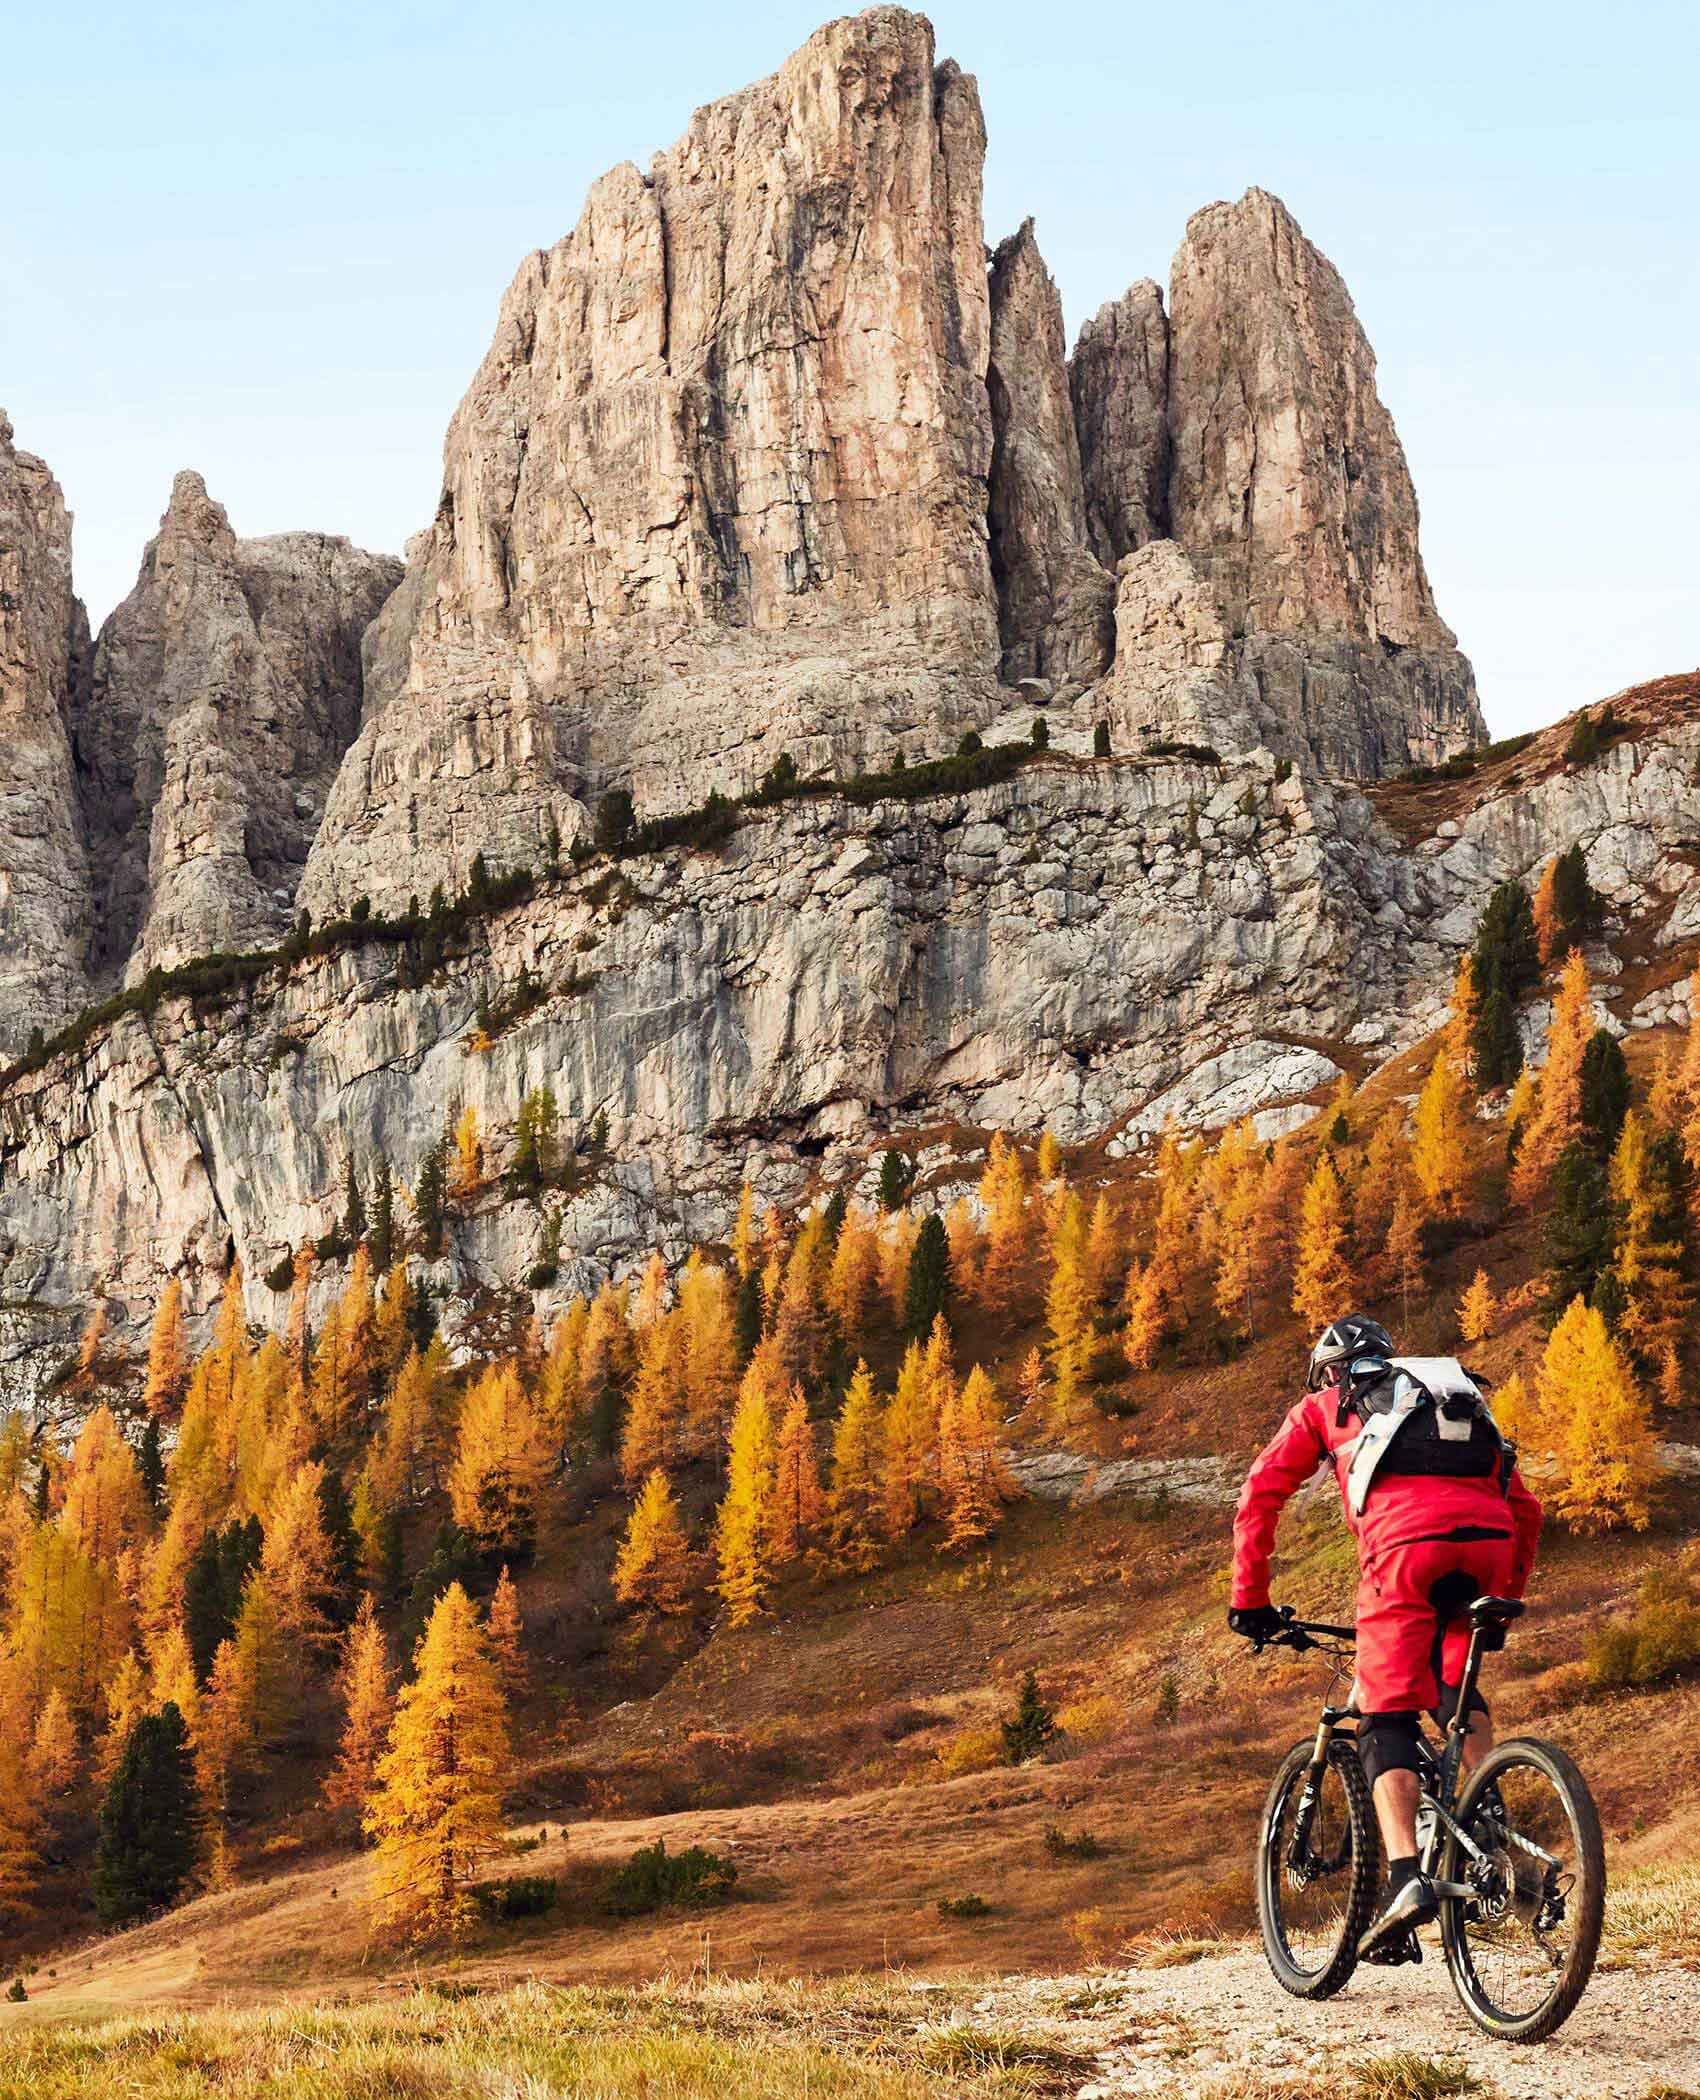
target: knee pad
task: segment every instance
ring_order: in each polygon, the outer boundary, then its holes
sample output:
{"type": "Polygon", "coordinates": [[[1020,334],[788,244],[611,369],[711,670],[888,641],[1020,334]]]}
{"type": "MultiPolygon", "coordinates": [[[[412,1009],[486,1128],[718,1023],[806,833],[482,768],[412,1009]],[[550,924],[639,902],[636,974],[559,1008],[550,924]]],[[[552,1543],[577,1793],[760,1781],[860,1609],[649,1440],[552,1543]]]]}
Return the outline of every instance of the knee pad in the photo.
{"type": "Polygon", "coordinates": [[[1418,1757],[1419,1725],[1416,1711],[1368,1714],[1360,1718],[1358,1729],[1359,1758],[1371,1787],[1382,1773],[1397,1770],[1416,1772],[1420,1769],[1418,1757]]]}

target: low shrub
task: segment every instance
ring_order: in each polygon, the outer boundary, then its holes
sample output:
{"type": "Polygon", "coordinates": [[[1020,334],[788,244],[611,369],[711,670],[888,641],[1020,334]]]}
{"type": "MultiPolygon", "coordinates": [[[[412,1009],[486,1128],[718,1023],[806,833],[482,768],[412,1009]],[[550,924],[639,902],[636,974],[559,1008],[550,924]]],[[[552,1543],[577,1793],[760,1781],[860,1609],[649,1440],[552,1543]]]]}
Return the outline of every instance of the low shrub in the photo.
{"type": "Polygon", "coordinates": [[[598,1906],[610,1916],[629,1917],[646,1914],[671,1905],[702,1907],[725,1900],[738,1879],[735,1862],[696,1845],[676,1854],[669,1854],[663,1839],[637,1850],[625,1864],[613,1871],[604,1884],[598,1906]]]}
{"type": "Polygon", "coordinates": [[[1125,1710],[1121,1701],[1107,1693],[1094,1693],[1072,1700],[1058,1709],[1056,1719],[1060,1730],[1075,1742],[1085,1744],[1102,1740],[1118,1732],[1125,1724],[1125,1710]]]}
{"type": "Polygon", "coordinates": [[[494,1921],[508,1921],[545,1914],[555,1907],[558,1895],[557,1881],[553,1876],[530,1875],[511,1877],[503,1881],[478,1885],[471,1890],[473,1898],[484,1915],[494,1921]]]}
{"type": "Polygon", "coordinates": [[[866,1724],[869,1730],[881,1740],[894,1744],[937,1724],[939,1716],[926,1708],[899,1701],[880,1706],[867,1715],[866,1724]]]}
{"type": "Polygon", "coordinates": [[[943,1775],[950,1778],[991,1770],[1004,1762],[1002,1731],[996,1725],[964,1729],[951,1737],[938,1749],[937,1762],[943,1775]]]}
{"type": "Polygon", "coordinates": [[[1052,1824],[1044,1831],[1043,1842],[1045,1850],[1051,1858],[1061,1861],[1089,1861],[1104,1857],[1108,1849],[1100,1839],[1090,1832],[1069,1833],[1052,1824]]]}
{"type": "Polygon", "coordinates": [[[1147,756],[1178,758],[1212,766],[1220,766],[1222,762],[1220,753],[1215,747],[1176,739],[1147,740],[1144,748],[1147,756]]]}
{"type": "Polygon", "coordinates": [[[937,1908],[941,1918],[955,1920],[971,1920],[983,1918],[990,1915],[992,1906],[978,1894],[969,1893],[960,1896],[940,1898],[937,1908]]]}
{"type": "Polygon", "coordinates": [[[1659,1570],[1645,1577],[1635,1611],[1629,1617],[1608,1622],[1592,1636],[1586,1658],[1589,1683],[1596,1689],[1613,1689],[1659,1683],[1700,1662],[1700,1587],[1690,1570],[1659,1570]]]}

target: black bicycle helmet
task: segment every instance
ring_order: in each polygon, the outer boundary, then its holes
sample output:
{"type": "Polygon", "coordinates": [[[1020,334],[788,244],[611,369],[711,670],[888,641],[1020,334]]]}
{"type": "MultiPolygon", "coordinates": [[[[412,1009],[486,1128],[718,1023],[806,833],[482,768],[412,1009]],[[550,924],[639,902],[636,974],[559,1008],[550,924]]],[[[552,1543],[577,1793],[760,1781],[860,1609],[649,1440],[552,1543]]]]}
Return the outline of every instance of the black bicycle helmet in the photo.
{"type": "Polygon", "coordinates": [[[1314,1392],[1321,1385],[1326,1373],[1359,1357],[1369,1357],[1384,1361],[1393,1357],[1395,1347],[1391,1336],[1380,1323],[1364,1315],[1350,1315],[1330,1322],[1317,1339],[1311,1350],[1306,1389],[1314,1392]]]}

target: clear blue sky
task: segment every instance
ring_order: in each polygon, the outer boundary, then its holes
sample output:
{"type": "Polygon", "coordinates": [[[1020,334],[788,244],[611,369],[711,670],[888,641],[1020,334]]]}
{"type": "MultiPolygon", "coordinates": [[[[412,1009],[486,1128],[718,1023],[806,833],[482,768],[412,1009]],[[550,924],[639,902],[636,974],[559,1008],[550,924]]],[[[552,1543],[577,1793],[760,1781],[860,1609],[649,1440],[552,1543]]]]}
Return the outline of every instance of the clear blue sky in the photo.
{"type": "MultiPolygon", "coordinates": [[[[988,239],[1033,213],[1073,330],[1102,300],[1166,266],[1190,210],[1256,182],[1280,194],[1351,285],[1415,472],[1436,596],[1476,663],[1491,725],[1503,733],[1700,657],[1700,294],[1696,213],[1700,192],[1700,26],[1690,4],[1476,4],[1133,7],[1075,0],[952,2],[931,9],[941,49],[978,75],[990,131],[988,239]]],[[[595,174],[671,142],[693,107],[770,70],[828,11],[787,0],[754,11],[652,0],[645,6],[374,4],[65,0],[31,8],[6,8],[0,165],[0,395],[23,445],[46,456],[76,509],[78,580],[97,620],[127,588],[179,467],[199,468],[243,535],[314,526],[393,550],[434,511],[443,427],[490,338],[498,296],[524,252],[565,232],[595,174]]]]}

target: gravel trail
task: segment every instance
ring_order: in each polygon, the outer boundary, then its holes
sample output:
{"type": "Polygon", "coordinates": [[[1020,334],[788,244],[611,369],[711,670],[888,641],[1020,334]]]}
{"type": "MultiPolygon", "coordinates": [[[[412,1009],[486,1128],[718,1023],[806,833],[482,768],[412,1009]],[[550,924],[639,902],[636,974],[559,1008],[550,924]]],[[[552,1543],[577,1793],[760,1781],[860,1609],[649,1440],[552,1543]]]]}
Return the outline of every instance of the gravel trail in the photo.
{"type": "Polygon", "coordinates": [[[1407,2052],[1467,2068],[1497,2100],[1645,2100],[1653,2093],[1700,2096],[1700,1973],[1651,1961],[1597,1973],[1575,2014],[1550,2042],[1529,2048],[1495,2042],[1472,2026],[1454,1997],[1438,1947],[1428,1947],[1422,1967],[1360,1972],[1341,1996],[1318,2006],[1291,1999],[1277,1988],[1258,1950],[1237,1946],[1185,1966],[1022,1981],[1002,1987],[976,2003],[975,2019],[1010,2027],[1097,2061],[1077,2100],[1120,2100],[1123,2095],[1197,2096],[1287,2089],[1305,2095],[1365,2061],[1407,2052]]]}

